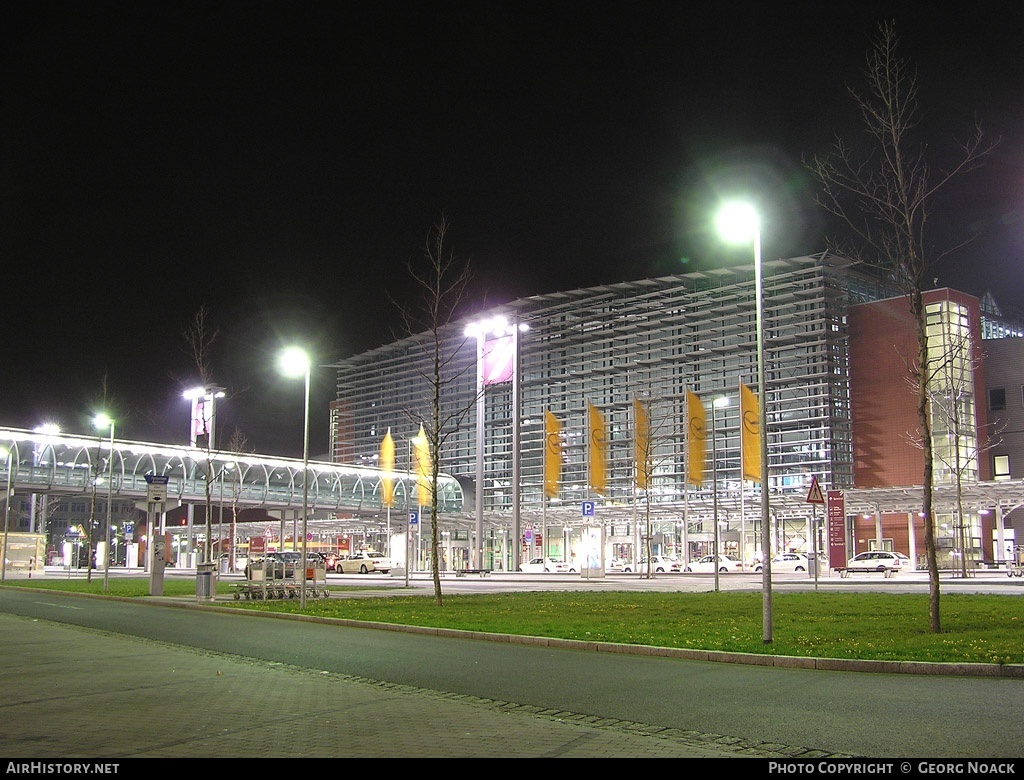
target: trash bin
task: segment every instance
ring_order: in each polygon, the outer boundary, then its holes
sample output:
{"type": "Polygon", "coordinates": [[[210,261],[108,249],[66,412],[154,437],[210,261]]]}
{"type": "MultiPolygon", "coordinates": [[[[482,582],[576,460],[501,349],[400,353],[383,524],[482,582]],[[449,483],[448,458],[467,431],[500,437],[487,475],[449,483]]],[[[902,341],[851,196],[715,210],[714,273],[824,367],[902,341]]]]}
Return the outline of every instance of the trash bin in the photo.
{"type": "Polygon", "coordinates": [[[196,596],[197,600],[211,600],[215,597],[216,587],[216,578],[215,573],[216,565],[213,563],[202,563],[197,565],[196,584],[196,596]]]}

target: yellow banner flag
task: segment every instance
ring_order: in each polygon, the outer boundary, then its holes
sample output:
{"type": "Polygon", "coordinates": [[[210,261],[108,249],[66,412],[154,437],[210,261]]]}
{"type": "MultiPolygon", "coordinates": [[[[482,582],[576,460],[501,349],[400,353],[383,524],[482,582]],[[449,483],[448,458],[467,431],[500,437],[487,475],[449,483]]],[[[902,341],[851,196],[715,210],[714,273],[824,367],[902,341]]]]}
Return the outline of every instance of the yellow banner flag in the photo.
{"type": "Polygon", "coordinates": [[[707,444],[706,411],[699,397],[691,391],[687,391],[686,395],[687,399],[688,473],[689,482],[698,486],[702,485],[706,462],[707,444]]]}
{"type": "Polygon", "coordinates": [[[741,447],[742,475],[743,479],[760,483],[762,478],[760,446],[760,410],[758,398],[747,384],[741,384],[741,447]]]}
{"type": "Polygon", "coordinates": [[[562,450],[561,425],[556,416],[549,410],[545,410],[545,447],[544,454],[545,496],[552,498],[558,497],[562,463],[562,450]]]}
{"type": "Polygon", "coordinates": [[[389,428],[381,444],[380,451],[380,468],[386,472],[382,478],[382,504],[386,507],[393,507],[394,497],[394,479],[392,474],[395,462],[395,444],[389,428]]]}
{"type": "Polygon", "coordinates": [[[591,489],[602,496],[606,493],[607,475],[607,436],[605,420],[602,412],[592,404],[588,404],[589,434],[589,480],[591,489]]]}
{"type": "Polygon", "coordinates": [[[650,447],[650,423],[647,411],[639,399],[635,399],[634,408],[636,479],[638,488],[645,491],[648,486],[652,455],[650,447]]]}
{"type": "Polygon", "coordinates": [[[422,423],[418,435],[413,440],[413,453],[417,478],[418,502],[421,506],[426,505],[432,505],[431,494],[431,484],[432,468],[428,441],[422,423]]]}

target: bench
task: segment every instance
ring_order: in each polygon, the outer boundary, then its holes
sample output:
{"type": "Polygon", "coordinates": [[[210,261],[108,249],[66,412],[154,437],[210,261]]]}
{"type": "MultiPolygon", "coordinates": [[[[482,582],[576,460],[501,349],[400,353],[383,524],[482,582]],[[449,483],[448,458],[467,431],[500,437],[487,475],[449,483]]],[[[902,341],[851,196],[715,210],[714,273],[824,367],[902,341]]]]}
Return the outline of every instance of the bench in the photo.
{"type": "Polygon", "coordinates": [[[481,568],[479,569],[457,569],[455,572],[457,577],[462,577],[468,574],[476,574],[482,577],[488,576],[492,570],[488,568],[481,568]]]}
{"type": "MultiPolygon", "coordinates": [[[[848,578],[853,571],[845,567],[833,567],[834,571],[838,572],[841,578],[848,578]]],[[[884,578],[891,578],[897,573],[897,569],[890,569],[888,568],[883,570],[884,578]]],[[[871,573],[877,573],[878,569],[857,569],[856,572],[871,573]]]]}

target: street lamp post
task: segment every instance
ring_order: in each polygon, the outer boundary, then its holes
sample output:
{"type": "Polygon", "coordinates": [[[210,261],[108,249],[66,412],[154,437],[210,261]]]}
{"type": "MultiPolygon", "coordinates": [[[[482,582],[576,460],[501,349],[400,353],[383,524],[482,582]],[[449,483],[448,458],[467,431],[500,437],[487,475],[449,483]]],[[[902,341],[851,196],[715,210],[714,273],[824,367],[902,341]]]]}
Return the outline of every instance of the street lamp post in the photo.
{"type": "Polygon", "coordinates": [[[720,209],[717,219],[718,230],[727,240],[735,242],[753,241],[754,251],[756,350],[758,383],[760,395],[759,410],[759,435],[761,470],[761,541],[763,564],[762,572],[763,644],[771,644],[773,640],[773,629],[770,552],[771,548],[767,414],[767,393],[765,373],[764,314],[760,219],[753,207],[744,203],[728,203],[720,209]]]}
{"type": "Polygon", "coordinates": [[[305,386],[304,391],[303,464],[302,532],[302,558],[300,564],[302,575],[300,587],[300,608],[304,610],[306,603],[306,588],[308,509],[309,416],[310,398],[310,361],[308,356],[301,348],[291,347],[284,351],[281,358],[281,368],[286,375],[293,376],[304,375],[305,386]]]}
{"type": "Polygon", "coordinates": [[[113,472],[114,443],[115,423],[108,415],[100,413],[94,419],[94,425],[100,429],[109,427],[110,437],[110,447],[108,457],[107,515],[104,536],[104,558],[103,581],[103,591],[107,593],[108,587],[110,550],[109,552],[110,535],[112,520],[112,494],[113,472]]]}
{"type": "MultiPolygon", "coordinates": [[[[39,494],[33,493],[31,496],[29,530],[33,533],[43,532],[48,534],[47,523],[47,507],[46,494],[39,494]],[[43,496],[42,501],[37,500],[39,495],[43,496]],[[37,505],[40,505],[38,511],[37,515],[37,505]]],[[[60,432],[60,426],[55,423],[45,423],[33,428],[34,432],[49,436],[57,436],[60,432]]],[[[39,466],[41,454],[38,441],[33,448],[33,465],[39,466]]]]}
{"type": "Polygon", "coordinates": [[[14,450],[12,441],[12,448],[7,450],[6,454],[7,464],[7,471],[5,501],[4,518],[3,545],[3,560],[0,566],[0,582],[4,582],[6,578],[6,573],[8,553],[8,541],[10,514],[10,506],[12,494],[12,477],[14,450]]]}
{"type": "Polygon", "coordinates": [[[476,387],[476,447],[475,480],[476,484],[474,568],[483,568],[483,538],[485,419],[485,389],[487,385],[512,381],[512,533],[515,541],[511,563],[513,571],[519,569],[520,521],[519,431],[520,425],[519,394],[519,334],[529,329],[527,324],[516,322],[510,325],[505,317],[498,316],[484,321],[470,323],[465,330],[465,335],[476,339],[477,382],[476,387]],[[488,335],[495,338],[488,342],[488,335]]]}
{"type": "MultiPolygon", "coordinates": [[[[191,388],[183,392],[183,398],[192,402],[191,419],[190,444],[194,447],[205,449],[208,455],[215,449],[216,400],[225,397],[224,387],[205,385],[191,388]]],[[[207,490],[205,558],[207,563],[212,562],[212,538],[211,503],[209,491],[213,476],[211,463],[208,456],[206,481],[207,490]]],[[[187,512],[189,547],[187,552],[192,552],[194,544],[194,504],[189,503],[187,512]]]]}
{"type": "Polygon", "coordinates": [[[714,543],[714,580],[716,593],[720,590],[719,556],[720,544],[720,533],[718,513],[717,449],[717,409],[728,404],[728,399],[724,397],[717,397],[712,402],[712,467],[713,501],[714,543]]]}
{"type": "Polygon", "coordinates": [[[204,446],[211,450],[215,448],[216,400],[225,397],[225,388],[217,386],[198,386],[187,390],[183,394],[183,398],[192,401],[192,412],[190,442],[192,446],[204,446]],[[200,438],[205,436],[205,442],[200,438]]]}

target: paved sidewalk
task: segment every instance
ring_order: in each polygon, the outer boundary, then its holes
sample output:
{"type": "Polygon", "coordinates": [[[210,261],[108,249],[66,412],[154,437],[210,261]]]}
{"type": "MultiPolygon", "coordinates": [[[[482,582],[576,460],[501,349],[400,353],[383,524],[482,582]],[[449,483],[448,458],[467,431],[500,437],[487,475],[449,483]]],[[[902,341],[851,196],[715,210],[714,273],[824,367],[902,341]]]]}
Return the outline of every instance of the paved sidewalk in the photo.
{"type": "Polygon", "coordinates": [[[498,758],[644,758],[789,757],[782,746],[744,745],[736,740],[582,716],[423,690],[204,652],[136,638],[0,614],[0,649],[4,662],[0,756],[7,758],[106,759],[154,757],[223,758],[397,757],[498,758]]]}

